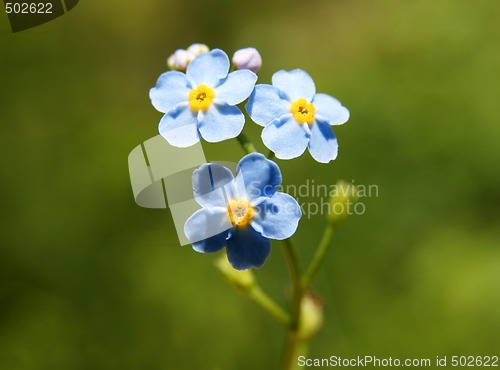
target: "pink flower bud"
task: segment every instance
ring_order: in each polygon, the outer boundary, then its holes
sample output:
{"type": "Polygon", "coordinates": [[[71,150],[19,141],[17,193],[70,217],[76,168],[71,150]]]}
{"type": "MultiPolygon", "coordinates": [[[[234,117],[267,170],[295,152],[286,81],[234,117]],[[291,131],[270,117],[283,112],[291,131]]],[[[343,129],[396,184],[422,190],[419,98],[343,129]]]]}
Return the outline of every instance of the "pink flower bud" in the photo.
{"type": "Polygon", "coordinates": [[[167,61],[167,64],[169,68],[174,70],[185,71],[190,61],[194,59],[195,56],[191,53],[186,50],[182,49],[178,49],[175,53],[170,56],[167,61]]]}
{"type": "Polygon", "coordinates": [[[261,68],[262,64],[262,60],[260,55],[258,51],[254,48],[245,48],[236,51],[233,56],[232,61],[236,69],[248,69],[254,72],[256,72],[261,68]]]}

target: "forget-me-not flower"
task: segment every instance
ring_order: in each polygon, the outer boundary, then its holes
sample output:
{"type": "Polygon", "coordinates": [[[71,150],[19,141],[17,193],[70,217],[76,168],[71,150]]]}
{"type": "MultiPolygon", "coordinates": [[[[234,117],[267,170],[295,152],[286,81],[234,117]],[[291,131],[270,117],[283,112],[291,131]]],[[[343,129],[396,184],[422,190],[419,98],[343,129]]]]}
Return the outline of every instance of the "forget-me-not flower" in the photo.
{"type": "Polygon", "coordinates": [[[337,99],[325,94],[316,94],[316,88],[313,80],[306,72],[300,69],[289,71],[277,71],[272,78],[272,85],[262,84],[256,86],[246,106],[248,112],[253,121],[264,127],[262,137],[264,144],[275,153],[276,157],[280,159],[291,159],[299,156],[308,148],[313,158],[319,162],[326,163],[336,158],[338,151],[338,145],[337,140],[330,125],[339,125],[345,123],[349,117],[349,112],[337,99]]]}
{"type": "Polygon", "coordinates": [[[191,242],[194,250],[204,253],[216,252],[226,247],[228,260],[235,269],[241,270],[262,266],[270,252],[270,239],[282,240],[288,238],[295,233],[301,214],[301,210],[296,200],[288,194],[277,191],[282,181],[280,169],[276,163],[265,158],[262,154],[252,153],[242,158],[238,164],[236,178],[227,167],[216,164],[204,164],[193,172],[192,179],[195,199],[203,208],[197,211],[186,221],[184,229],[186,235],[191,242]]]}
{"type": "Polygon", "coordinates": [[[153,106],[161,112],[165,113],[159,124],[159,132],[171,145],[179,147],[187,147],[195,144],[202,137],[209,142],[218,142],[238,136],[242,130],[245,121],[243,113],[235,106],[247,98],[253,90],[257,77],[251,70],[239,70],[228,74],[230,64],[229,59],[225,52],[219,49],[213,49],[212,51],[199,54],[189,63],[185,74],[178,71],[168,71],[160,76],[155,87],[150,90],[150,96],[153,106]]]}

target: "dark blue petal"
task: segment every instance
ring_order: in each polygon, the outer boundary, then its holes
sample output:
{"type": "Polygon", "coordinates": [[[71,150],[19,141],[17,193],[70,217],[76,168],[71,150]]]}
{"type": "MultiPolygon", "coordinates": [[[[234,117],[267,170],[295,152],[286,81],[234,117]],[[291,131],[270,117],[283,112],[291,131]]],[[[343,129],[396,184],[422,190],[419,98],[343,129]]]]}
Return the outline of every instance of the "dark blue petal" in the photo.
{"type": "Polygon", "coordinates": [[[256,231],[250,226],[245,227],[236,227],[231,229],[227,241],[227,253],[228,259],[233,268],[240,270],[245,270],[251,268],[257,268],[262,266],[269,255],[271,247],[270,239],[264,237],[256,231]]]}
{"type": "Polygon", "coordinates": [[[237,177],[243,177],[243,181],[246,189],[246,194],[253,206],[254,205],[258,204],[268,198],[272,197],[281,184],[282,180],[280,169],[276,163],[268,159],[263,155],[259,153],[250,153],[241,159],[237,167],[237,177]]]}
{"type": "Polygon", "coordinates": [[[196,251],[202,253],[213,253],[218,251],[226,246],[226,242],[228,235],[228,231],[226,230],[216,235],[206,239],[198,242],[192,243],[192,248],[196,251]]]}

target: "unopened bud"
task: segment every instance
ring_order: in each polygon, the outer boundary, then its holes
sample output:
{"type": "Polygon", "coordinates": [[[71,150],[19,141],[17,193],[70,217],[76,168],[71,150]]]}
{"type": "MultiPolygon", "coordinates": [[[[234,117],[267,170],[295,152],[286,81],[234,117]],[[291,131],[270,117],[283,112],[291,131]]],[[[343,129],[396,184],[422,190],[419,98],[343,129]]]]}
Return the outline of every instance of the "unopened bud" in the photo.
{"type": "Polygon", "coordinates": [[[247,293],[253,289],[256,285],[255,279],[253,274],[251,270],[237,270],[232,267],[229,263],[225,254],[222,254],[215,262],[215,264],[218,269],[230,283],[240,290],[247,293]]]}
{"type": "Polygon", "coordinates": [[[247,48],[241,49],[236,51],[233,56],[232,61],[236,69],[248,69],[254,72],[256,72],[261,68],[262,64],[262,60],[261,56],[258,51],[254,48],[247,48]]]}
{"type": "Polygon", "coordinates": [[[190,61],[194,59],[195,56],[190,52],[186,50],[182,49],[178,49],[177,51],[168,58],[167,63],[168,67],[173,70],[185,71],[190,61]]]}
{"type": "Polygon", "coordinates": [[[353,184],[348,183],[344,181],[339,181],[335,186],[330,199],[330,212],[328,217],[330,222],[335,223],[346,218],[349,215],[353,213],[354,206],[358,198],[358,191],[357,187],[353,184]]]}
{"type": "Polygon", "coordinates": [[[207,52],[210,50],[208,46],[204,44],[199,43],[195,43],[188,47],[187,50],[189,52],[195,56],[205,52],[207,52]]]}
{"type": "Polygon", "coordinates": [[[323,305],[321,301],[315,296],[309,292],[303,296],[301,303],[301,312],[299,324],[299,334],[302,339],[309,339],[315,335],[321,328],[323,324],[323,305]]]}

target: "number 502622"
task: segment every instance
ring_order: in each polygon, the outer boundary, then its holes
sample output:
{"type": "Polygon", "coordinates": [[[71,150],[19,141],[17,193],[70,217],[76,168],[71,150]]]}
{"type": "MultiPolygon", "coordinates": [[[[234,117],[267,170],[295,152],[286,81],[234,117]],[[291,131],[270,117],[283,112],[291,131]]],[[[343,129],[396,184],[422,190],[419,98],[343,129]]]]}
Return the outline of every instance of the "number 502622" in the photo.
{"type": "Polygon", "coordinates": [[[52,14],[52,3],[6,3],[5,9],[7,14],[12,14],[10,13],[19,14],[52,14]]]}

